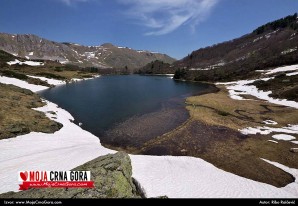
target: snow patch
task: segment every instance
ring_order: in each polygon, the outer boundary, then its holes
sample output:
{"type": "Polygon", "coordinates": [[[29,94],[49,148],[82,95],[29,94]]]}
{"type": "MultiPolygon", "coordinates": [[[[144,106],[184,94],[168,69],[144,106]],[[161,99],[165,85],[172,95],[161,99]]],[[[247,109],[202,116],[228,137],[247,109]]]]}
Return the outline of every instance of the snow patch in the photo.
{"type": "Polygon", "coordinates": [[[278,123],[272,120],[267,120],[265,121],[262,122],[268,125],[277,125],[278,123]]]}
{"type": "Polygon", "coordinates": [[[60,64],[66,64],[70,62],[68,61],[70,60],[66,59],[58,62],[62,63],[60,64]]]}
{"type": "Polygon", "coordinates": [[[294,48],[290,49],[289,49],[282,52],[280,53],[283,55],[290,53],[291,53],[297,50],[297,47],[294,48]]]}
{"type": "Polygon", "coordinates": [[[293,76],[298,75],[298,72],[294,72],[290,73],[287,73],[286,76],[293,76]]]}
{"type": "Polygon", "coordinates": [[[278,142],[273,140],[268,140],[268,142],[270,142],[278,144],[278,142]]]}
{"type": "Polygon", "coordinates": [[[249,127],[239,130],[241,133],[246,135],[251,134],[258,134],[258,133],[263,135],[267,135],[274,132],[279,133],[294,134],[298,134],[298,125],[289,125],[286,127],[278,128],[268,127],[266,126],[262,127],[258,127],[252,128],[254,127],[249,127]]]}
{"type": "Polygon", "coordinates": [[[288,141],[296,139],[294,136],[283,134],[279,134],[277,135],[273,135],[272,138],[279,140],[283,140],[288,141]]]}
{"type": "MultiPolygon", "coordinates": [[[[295,178],[295,182],[289,184],[283,188],[282,189],[286,191],[290,192],[294,194],[295,192],[298,196],[298,186],[297,188],[298,180],[298,170],[293,168],[290,168],[286,166],[276,162],[271,161],[264,159],[260,158],[264,161],[284,171],[290,174],[295,178]]],[[[297,196],[296,197],[297,199],[297,196]]]]}
{"type": "Polygon", "coordinates": [[[28,89],[34,92],[37,92],[43,90],[48,89],[48,87],[39,85],[36,85],[30,84],[24,81],[18,79],[12,78],[1,76],[0,77],[0,83],[6,84],[10,84],[23,88],[28,89]]]}
{"type": "MultiPolygon", "coordinates": [[[[234,82],[222,83],[216,83],[219,85],[226,85],[228,90],[229,90],[229,96],[233,99],[239,100],[243,100],[243,98],[239,95],[250,95],[269,102],[272,103],[280,105],[292,107],[298,109],[298,103],[294,101],[290,101],[285,99],[275,99],[269,96],[272,92],[270,91],[264,92],[266,91],[258,90],[256,86],[252,85],[248,85],[258,80],[267,81],[273,78],[262,78],[264,79],[250,80],[242,80],[234,82]]],[[[287,66],[291,68],[286,68],[287,70],[292,69],[292,70],[297,69],[298,65],[294,65],[292,66],[287,66]]],[[[270,73],[276,73],[281,70],[284,70],[281,68],[279,68],[274,70],[270,71],[270,73]]]]}
{"type": "MultiPolygon", "coordinates": [[[[218,198],[245,197],[249,198],[267,197],[271,197],[276,193],[280,196],[287,195],[279,192],[285,192],[283,188],[278,188],[262,183],[250,180],[224,171],[217,168],[211,164],[201,159],[192,157],[154,156],[131,155],[133,172],[133,176],[140,184],[144,189],[148,197],[154,197],[166,195],[170,198],[218,198]]],[[[298,195],[298,190],[286,190],[290,195],[298,195]]]]}
{"type": "Polygon", "coordinates": [[[35,132],[15,138],[0,141],[0,148],[2,152],[0,159],[1,164],[0,177],[1,184],[0,187],[0,193],[11,191],[18,191],[18,183],[16,180],[16,175],[18,170],[65,170],[69,170],[95,158],[99,156],[114,152],[102,147],[98,138],[88,132],[83,130],[78,126],[69,121],[74,119],[68,112],[60,108],[55,104],[46,101],[47,105],[36,110],[44,112],[49,118],[53,118],[53,116],[47,112],[55,111],[57,115],[55,121],[62,123],[63,125],[62,129],[52,134],[37,133],[35,132]]]}
{"type": "Polygon", "coordinates": [[[253,40],[253,44],[254,43],[264,38],[262,35],[261,37],[259,37],[253,40]]]}
{"type": "Polygon", "coordinates": [[[297,144],[298,144],[298,141],[291,141],[292,143],[297,144]]]}
{"type": "Polygon", "coordinates": [[[191,68],[188,70],[193,71],[205,71],[212,70],[223,66],[227,63],[223,62],[219,62],[219,63],[212,65],[209,66],[204,68],[191,68]]]}
{"type": "Polygon", "coordinates": [[[8,65],[14,65],[16,64],[23,65],[23,64],[31,66],[42,66],[45,64],[42,62],[28,61],[26,61],[22,62],[16,59],[13,61],[7,62],[8,65]]]}
{"type": "Polygon", "coordinates": [[[29,55],[32,56],[34,55],[34,52],[29,52],[29,55]]]}
{"type": "Polygon", "coordinates": [[[77,54],[75,55],[79,55],[77,51],[73,49],[71,50],[73,51],[77,54]]]}
{"type": "Polygon", "coordinates": [[[275,69],[269,70],[265,70],[268,72],[264,74],[268,75],[273,74],[281,72],[285,72],[294,71],[298,70],[298,64],[294,65],[293,65],[281,67],[275,69]]]}
{"type": "Polygon", "coordinates": [[[93,52],[86,52],[84,53],[86,57],[87,55],[87,59],[95,58],[95,53],[93,52]]]}
{"type": "Polygon", "coordinates": [[[32,78],[39,79],[48,83],[49,84],[57,86],[58,85],[62,85],[67,83],[64,81],[54,79],[50,79],[45,77],[34,76],[28,75],[27,76],[32,78]]]}

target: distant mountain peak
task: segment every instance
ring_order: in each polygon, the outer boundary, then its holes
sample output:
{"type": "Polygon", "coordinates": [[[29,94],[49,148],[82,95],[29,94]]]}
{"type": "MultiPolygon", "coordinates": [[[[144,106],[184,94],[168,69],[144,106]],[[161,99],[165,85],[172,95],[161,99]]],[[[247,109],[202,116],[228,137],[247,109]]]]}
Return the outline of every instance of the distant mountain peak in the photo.
{"type": "Polygon", "coordinates": [[[0,50],[2,50],[19,57],[29,59],[34,59],[58,61],[63,64],[73,64],[82,67],[112,68],[123,68],[127,67],[130,69],[134,69],[139,68],[153,61],[158,60],[170,63],[174,62],[176,60],[164,54],[154,53],[144,53],[125,47],[118,47],[110,43],[106,43],[99,46],[86,46],[70,42],[66,42],[60,43],[48,40],[32,34],[18,34],[16,35],[12,34],[0,33],[0,50]]]}

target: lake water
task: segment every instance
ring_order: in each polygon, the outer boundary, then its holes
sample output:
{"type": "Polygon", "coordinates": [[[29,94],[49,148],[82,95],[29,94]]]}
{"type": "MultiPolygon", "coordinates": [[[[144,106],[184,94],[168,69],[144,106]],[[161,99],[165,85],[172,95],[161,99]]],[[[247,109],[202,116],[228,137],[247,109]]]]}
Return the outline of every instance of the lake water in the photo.
{"type": "Polygon", "coordinates": [[[81,122],[82,128],[87,130],[104,140],[113,139],[114,143],[118,141],[124,142],[108,136],[107,133],[111,135],[116,134],[123,136],[127,136],[126,139],[132,138],[126,134],[131,132],[140,139],[143,134],[147,137],[151,137],[167,132],[167,130],[175,128],[179,124],[186,120],[188,116],[184,103],[185,98],[207,89],[207,85],[195,83],[178,82],[163,76],[149,76],[130,75],[126,76],[105,76],[91,80],[68,84],[46,90],[40,93],[44,98],[57,104],[68,111],[74,116],[76,123],[81,122]],[[136,127],[141,131],[136,132],[130,130],[138,130],[133,128],[136,127]],[[127,125],[122,126],[118,126],[127,121],[127,125]],[[114,128],[117,128],[116,132],[111,132],[114,128]],[[160,111],[166,111],[161,115],[160,111]],[[122,129],[122,135],[118,132],[122,129]],[[144,124],[148,125],[144,129],[144,124]]]}

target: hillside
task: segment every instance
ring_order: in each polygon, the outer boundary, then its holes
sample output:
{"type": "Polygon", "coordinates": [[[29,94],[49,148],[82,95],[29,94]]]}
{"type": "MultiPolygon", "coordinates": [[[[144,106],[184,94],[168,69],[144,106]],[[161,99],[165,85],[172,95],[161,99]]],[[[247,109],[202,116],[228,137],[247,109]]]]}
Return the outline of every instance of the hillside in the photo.
{"type": "Polygon", "coordinates": [[[295,64],[298,62],[298,26],[297,13],[259,27],[251,33],[236,39],[204,48],[194,51],[186,57],[174,63],[173,66],[177,71],[175,77],[177,79],[182,79],[200,81],[210,81],[214,82],[223,81],[229,81],[254,77],[256,74],[255,70],[264,69],[286,65],[295,64]]]}
{"type": "Polygon", "coordinates": [[[175,69],[174,66],[168,63],[166,63],[162,61],[157,60],[147,64],[136,72],[139,74],[173,74],[175,73],[175,69]]]}
{"type": "Polygon", "coordinates": [[[164,54],[156,53],[147,51],[135,50],[125,47],[120,47],[109,44],[104,44],[100,46],[86,46],[70,43],[60,43],[52,41],[30,34],[12,34],[0,33],[0,49],[19,57],[30,59],[47,60],[58,61],[64,64],[73,64],[82,67],[111,68],[115,68],[119,69],[126,68],[130,70],[141,67],[155,60],[160,60],[169,63],[173,63],[174,59],[164,54]]]}

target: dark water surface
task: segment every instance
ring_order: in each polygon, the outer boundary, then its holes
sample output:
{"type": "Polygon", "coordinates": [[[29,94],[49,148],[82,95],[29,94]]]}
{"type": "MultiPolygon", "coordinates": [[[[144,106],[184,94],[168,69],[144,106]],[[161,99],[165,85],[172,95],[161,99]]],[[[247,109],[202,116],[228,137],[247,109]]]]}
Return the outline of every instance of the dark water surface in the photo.
{"type": "MultiPolygon", "coordinates": [[[[150,127],[150,131],[154,132],[154,128],[163,128],[162,122],[166,121],[169,124],[176,124],[180,121],[170,121],[171,117],[175,118],[179,118],[179,114],[176,115],[172,112],[183,110],[184,116],[180,118],[183,122],[187,116],[187,112],[184,108],[184,101],[186,97],[199,93],[208,88],[208,86],[203,84],[193,83],[178,82],[166,77],[156,76],[148,76],[130,75],[128,76],[104,76],[96,79],[69,84],[49,89],[40,93],[44,98],[57,104],[71,113],[77,122],[83,123],[82,127],[99,137],[105,136],[106,132],[112,130],[121,123],[130,120],[129,123],[132,126],[139,124],[143,124],[142,122],[147,122],[150,127]],[[161,111],[167,111],[171,110],[171,115],[169,112],[161,117],[166,117],[166,119],[160,118],[156,112],[161,111]],[[136,117],[144,116],[149,113],[153,114],[146,119],[142,118],[141,123],[136,117]],[[159,122],[152,117],[159,118],[159,122]],[[158,125],[154,125],[154,122],[158,123],[158,125]]],[[[175,127],[178,125],[171,125],[175,127]]]]}

